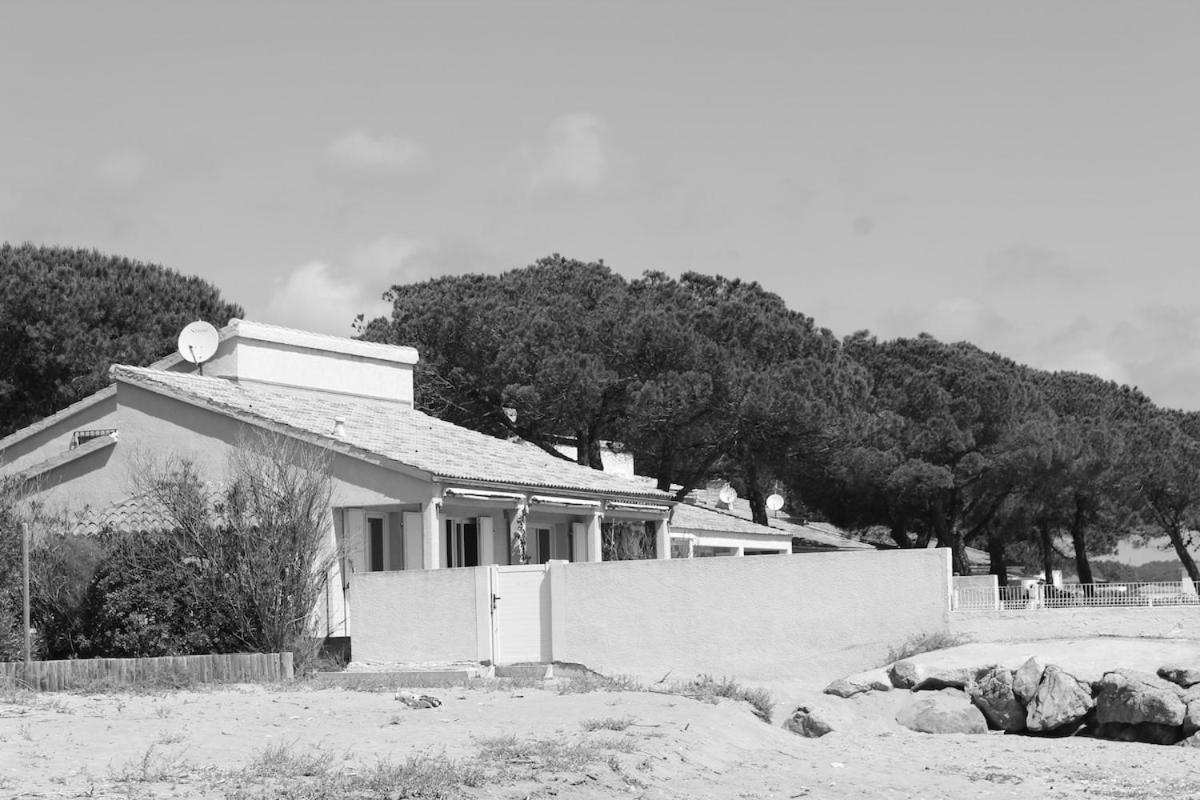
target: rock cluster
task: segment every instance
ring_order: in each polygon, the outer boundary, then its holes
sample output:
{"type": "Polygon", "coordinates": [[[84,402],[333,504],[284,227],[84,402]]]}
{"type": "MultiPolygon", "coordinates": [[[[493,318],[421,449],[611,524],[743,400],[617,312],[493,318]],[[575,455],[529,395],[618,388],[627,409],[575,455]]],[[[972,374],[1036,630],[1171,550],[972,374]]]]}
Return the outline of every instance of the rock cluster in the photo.
{"type": "MultiPolygon", "coordinates": [[[[884,671],[834,681],[824,693],[840,697],[894,688],[912,691],[912,697],[896,714],[896,722],[912,730],[930,734],[1002,732],[1056,736],[1086,734],[1107,739],[1200,747],[1200,665],[1165,665],[1152,674],[1126,669],[1109,670],[1097,681],[1084,680],[1055,665],[1044,663],[1034,656],[1014,670],[998,665],[950,669],[900,660],[884,671]]],[[[818,736],[829,732],[832,726],[814,719],[810,708],[799,707],[785,726],[801,735],[818,736]]]]}

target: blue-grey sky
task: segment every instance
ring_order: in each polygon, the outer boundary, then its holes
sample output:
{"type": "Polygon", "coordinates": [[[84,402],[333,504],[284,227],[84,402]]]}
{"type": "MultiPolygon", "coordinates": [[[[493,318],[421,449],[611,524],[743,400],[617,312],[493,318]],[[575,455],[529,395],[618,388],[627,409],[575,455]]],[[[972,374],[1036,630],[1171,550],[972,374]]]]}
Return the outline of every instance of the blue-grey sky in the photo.
{"type": "Polygon", "coordinates": [[[380,313],[383,289],[436,274],[511,269],[552,253],[604,261],[630,277],[649,269],[719,273],[757,281],[841,336],[865,328],[884,338],[927,332],[946,340],[964,339],[1039,367],[1080,369],[1139,386],[1160,404],[1200,409],[1200,306],[1190,277],[1200,265],[1200,46],[1200,4],[1185,2],[696,2],[3,3],[0,14],[0,239],[101,249],[204,276],[259,320],[346,334],[356,312],[380,313]]]}

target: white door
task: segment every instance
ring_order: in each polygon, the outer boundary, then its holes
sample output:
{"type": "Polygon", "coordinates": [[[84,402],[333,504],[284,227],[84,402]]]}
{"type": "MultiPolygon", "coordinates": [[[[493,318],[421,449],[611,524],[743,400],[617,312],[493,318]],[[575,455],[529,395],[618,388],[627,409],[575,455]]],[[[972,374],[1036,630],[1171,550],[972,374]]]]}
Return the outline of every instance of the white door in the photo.
{"type": "Polygon", "coordinates": [[[493,622],[495,663],[508,664],[524,662],[550,662],[551,656],[550,584],[547,565],[535,564],[514,566],[496,566],[492,568],[493,622]]]}

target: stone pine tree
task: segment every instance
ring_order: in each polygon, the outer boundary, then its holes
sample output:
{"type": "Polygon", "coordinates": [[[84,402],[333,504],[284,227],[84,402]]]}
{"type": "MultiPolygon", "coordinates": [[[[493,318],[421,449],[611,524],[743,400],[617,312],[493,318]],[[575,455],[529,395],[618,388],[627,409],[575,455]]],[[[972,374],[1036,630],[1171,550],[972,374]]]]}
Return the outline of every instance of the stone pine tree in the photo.
{"type": "Polygon", "coordinates": [[[179,330],[190,322],[200,318],[220,326],[243,312],[239,306],[224,301],[217,289],[199,278],[187,277],[163,267],[80,249],[0,244],[0,437],[58,410],[108,384],[107,370],[112,363],[147,365],[173,351],[179,330]]]}

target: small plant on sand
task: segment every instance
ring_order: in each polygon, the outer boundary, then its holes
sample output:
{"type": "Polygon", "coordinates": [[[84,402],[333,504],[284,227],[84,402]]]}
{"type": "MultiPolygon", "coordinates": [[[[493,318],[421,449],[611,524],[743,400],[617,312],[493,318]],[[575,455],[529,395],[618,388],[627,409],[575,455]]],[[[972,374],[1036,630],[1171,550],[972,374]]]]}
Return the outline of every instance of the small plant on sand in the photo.
{"type": "Polygon", "coordinates": [[[294,743],[283,742],[266,748],[242,771],[245,777],[264,778],[295,776],[309,777],[329,772],[332,762],[332,755],[327,752],[301,752],[296,749],[294,743]]]}
{"type": "Polygon", "coordinates": [[[971,637],[963,634],[953,634],[946,632],[928,632],[912,635],[898,646],[889,647],[887,659],[884,665],[890,664],[919,654],[958,646],[971,641],[971,637]]]}
{"type": "Polygon", "coordinates": [[[628,691],[632,692],[645,691],[645,687],[635,679],[630,676],[621,675],[609,677],[590,671],[586,671],[564,677],[558,681],[558,690],[560,694],[588,693],[601,691],[612,692],[628,691]]]}
{"type": "Polygon", "coordinates": [[[464,787],[480,786],[487,776],[482,769],[472,764],[452,761],[445,756],[413,756],[402,762],[381,761],[373,765],[342,769],[333,767],[333,758],[327,753],[297,751],[294,745],[282,744],[265,749],[252,763],[243,769],[224,774],[225,780],[234,786],[224,794],[230,800],[259,800],[264,797],[296,798],[306,800],[341,800],[345,798],[399,797],[438,800],[461,797],[464,787]]]}
{"type": "Polygon", "coordinates": [[[630,752],[633,746],[627,741],[601,741],[569,742],[558,739],[520,739],[514,735],[502,737],[492,737],[477,740],[482,758],[497,764],[503,769],[522,766],[555,772],[577,771],[596,763],[602,763],[613,751],[630,752]]]}
{"type": "Polygon", "coordinates": [[[112,771],[111,780],[120,783],[142,783],[168,781],[190,773],[194,768],[179,755],[157,751],[156,744],[151,744],[144,752],[141,757],[130,761],[120,768],[112,771]]]}
{"type": "Polygon", "coordinates": [[[763,689],[745,687],[730,678],[715,679],[707,675],[701,675],[696,680],[672,686],[670,692],[706,702],[715,702],[720,697],[748,703],[756,716],[769,724],[772,720],[772,716],[774,701],[770,693],[763,689]]]}
{"type": "Polygon", "coordinates": [[[632,717],[623,717],[619,718],[611,717],[583,721],[581,725],[585,731],[591,732],[601,730],[615,731],[619,732],[625,730],[631,725],[635,723],[632,717]]]}

